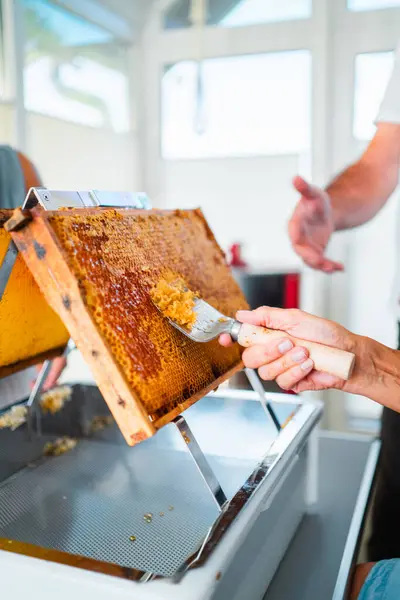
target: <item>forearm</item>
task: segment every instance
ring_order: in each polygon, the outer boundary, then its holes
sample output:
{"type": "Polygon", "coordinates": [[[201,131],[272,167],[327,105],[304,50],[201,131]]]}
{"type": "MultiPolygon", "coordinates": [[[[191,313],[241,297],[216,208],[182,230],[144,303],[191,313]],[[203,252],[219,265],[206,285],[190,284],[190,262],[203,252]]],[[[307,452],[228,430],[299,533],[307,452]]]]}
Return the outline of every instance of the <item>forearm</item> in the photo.
{"type": "Polygon", "coordinates": [[[343,230],[359,226],[367,222],[377,214],[393,191],[397,183],[397,173],[395,179],[376,176],[374,169],[364,161],[360,160],[348,168],[339,175],[327,186],[326,190],[330,197],[334,220],[335,230],[343,230]]]}
{"type": "Polygon", "coordinates": [[[361,336],[357,336],[355,351],[356,355],[356,366],[354,375],[348,383],[348,387],[347,391],[367,397],[400,413],[400,351],[394,350],[385,346],[374,340],[361,336]]]}
{"type": "Polygon", "coordinates": [[[380,123],[373,139],[360,159],[341,173],[327,186],[326,190],[330,197],[334,220],[335,230],[347,229],[361,225],[373,218],[384,205],[396,187],[398,182],[400,163],[400,124],[380,123]]]}

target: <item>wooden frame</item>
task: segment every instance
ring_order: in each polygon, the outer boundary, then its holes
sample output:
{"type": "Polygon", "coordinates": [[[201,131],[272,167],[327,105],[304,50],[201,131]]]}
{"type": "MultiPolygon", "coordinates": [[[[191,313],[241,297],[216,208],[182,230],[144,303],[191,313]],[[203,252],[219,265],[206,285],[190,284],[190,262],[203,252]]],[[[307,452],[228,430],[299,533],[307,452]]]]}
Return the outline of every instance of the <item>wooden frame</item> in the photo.
{"type": "MultiPolygon", "coordinates": [[[[202,397],[213,390],[243,367],[241,361],[200,391],[178,405],[169,406],[158,415],[150,415],[129,384],[108,343],[100,333],[84,301],[75,275],[68,266],[65,253],[46,217],[50,213],[45,213],[41,208],[36,207],[25,213],[25,226],[22,218],[12,218],[7,225],[13,239],[48,303],[63,321],[80,352],[91,369],[96,382],[108,405],[127,443],[132,446],[154,435],[158,429],[166,424],[202,397]],[[13,229],[13,223],[17,223],[17,229],[13,229]]],[[[92,213],[103,209],[86,209],[92,213]]],[[[211,235],[206,223],[207,236],[211,235]]],[[[153,211],[161,215],[163,211],[153,211]]]]}
{"type": "MultiPolygon", "coordinates": [[[[26,266],[22,258],[17,256],[0,302],[0,322],[3,326],[2,331],[0,379],[4,378],[33,366],[61,355],[64,351],[68,340],[68,333],[57,316],[49,308],[32,275],[26,266]],[[54,330],[56,323],[63,328],[63,335],[56,335],[54,339],[45,340],[54,330]],[[6,348],[11,343],[18,349],[9,356],[4,356],[6,348]],[[36,339],[36,343],[30,345],[31,339],[36,339]],[[47,332],[42,339],[43,327],[47,332]],[[26,329],[21,336],[21,332],[21,327],[26,329]]],[[[9,245],[12,241],[6,227],[6,223],[12,223],[16,229],[27,220],[22,210],[0,209],[0,231],[1,235],[0,252],[3,261],[9,245]]]]}
{"type": "Polygon", "coordinates": [[[64,347],[55,348],[24,360],[8,365],[0,367],[0,379],[7,377],[11,375],[29,368],[42,363],[47,360],[51,360],[57,357],[62,355],[65,349],[65,345],[64,347]]]}

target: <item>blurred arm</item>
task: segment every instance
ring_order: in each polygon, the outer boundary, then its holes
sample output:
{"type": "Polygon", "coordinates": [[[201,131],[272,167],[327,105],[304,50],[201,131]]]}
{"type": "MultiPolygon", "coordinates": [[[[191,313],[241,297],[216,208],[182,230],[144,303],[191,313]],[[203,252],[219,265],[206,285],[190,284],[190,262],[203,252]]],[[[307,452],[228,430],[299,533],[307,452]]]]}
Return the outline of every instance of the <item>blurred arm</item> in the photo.
{"type": "Polygon", "coordinates": [[[346,169],[331,182],[326,189],[330,197],[333,213],[335,230],[342,230],[362,225],[374,217],[384,205],[397,186],[400,166],[400,124],[380,122],[377,128],[377,132],[364,153],[358,161],[346,169]]]}
{"type": "Polygon", "coordinates": [[[17,153],[21,166],[23,173],[25,185],[26,194],[31,187],[42,187],[43,183],[39,174],[36,168],[32,162],[21,152],[17,151],[17,153]]]}

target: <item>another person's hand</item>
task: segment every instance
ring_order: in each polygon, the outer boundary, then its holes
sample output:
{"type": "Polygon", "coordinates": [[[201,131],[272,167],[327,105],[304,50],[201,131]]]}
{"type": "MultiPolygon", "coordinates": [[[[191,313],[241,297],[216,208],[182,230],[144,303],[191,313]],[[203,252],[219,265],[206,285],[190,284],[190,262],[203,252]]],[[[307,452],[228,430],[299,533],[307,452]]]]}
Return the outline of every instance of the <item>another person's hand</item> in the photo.
{"type": "MultiPolygon", "coordinates": [[[[56,385],[61,374],[67,364],[67,360],[65,356],[60,356],[53,359],[51,366],[45,381],[42,388],[42,391],[45,392],[49,390],[56,385]]],[[[43,365],[41,364],[36,366],[37,371],[39,372],[43,365]]],[[[34,380],[31,385],[34,386],[34,380]]]]}
{"type": "Polygon", "coordinates": [[[293,248],[308,266],[329,273],[343,270],[343,264],[327,259],[324,254],[327,245],[334,230],[334,222],[329,195],[324,190],[309,184],[298,175],[293,181],[294,188],[301,194],[301,198],[296,207],[289,223],[289,235],[293,248]]]}
{"type": "MultiPolygon", "coordinates": [[[[252,311],[239,311],[236,318],[242,322],[283,331],[296,338],[308,340],[356,353],[356,366],[350,379],[346,381],[332,375],[314,370],[314,366],[307,349],[296,345],[283,333],[280,340],[272,340],[269,344],[253,346],[243,351],[243,361],[246,367],[258,370],[261,379],[269,381],[275,380],[283,390],[292,390],[297,393],[308,390],[340,389],[353,393],[365,395],[386,404],[389,398],[381,399],[382,389],[376,389],[383,379],[379,377],[377,361],[380,357],[380,352],[387,352],[389,360],[393,352],[373,340],[355,335],[334,322],[314,316],[296,309],[284,309],[265,307],[252,311]]],[[[225,334],[220,337],[221,346],[229,346],[232,342],[230,336],[225,334]]]]}

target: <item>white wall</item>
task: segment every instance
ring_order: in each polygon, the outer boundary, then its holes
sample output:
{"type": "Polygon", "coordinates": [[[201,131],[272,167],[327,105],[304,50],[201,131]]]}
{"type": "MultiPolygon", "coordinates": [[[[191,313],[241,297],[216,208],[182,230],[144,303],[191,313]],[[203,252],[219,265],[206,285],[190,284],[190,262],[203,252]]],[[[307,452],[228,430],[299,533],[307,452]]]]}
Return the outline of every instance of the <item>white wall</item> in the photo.
{"type": "Polygon", "coordinates": [[[14,134],[14,119],[15,111],[14,107],[10,104],[0,104],[0,144],[13,144],[14,134]]]}
{"type": "Polygon", "coordinates": [[[299,168],[298,156],[276,156],[270,157],[226,159],[194,161],[165,161],[163,170],[165,205],[171,208],[184,208],[201,207],[221,246],[226,251],[231,243],[239,241],[244,244],[244,257],[254,266],[299,265],[300,263],[292,249],[286,232],[288,220],[294,208],[297,197],[291,186],[291,180],[299,168]]]}
{"type": "Polygon", "coordinates": [[[392,302],[393,298],[393,283],[398,250],[396,239],[399,235],[397,213],[399,201],[399,192],[396,192],[385,207],[373,221],[354,232],[354,244],[349,266],[355,291],[350,298],[350,310],[352,327],[355,332],[366,335],[392,347],[396,347],[397,341],[397,330],[392,302]]]}
{"type": "MultiPolygon", "coordinates": [[[[28,113],[27,118],[28,144],[28,154],[37,167],[46,187],[56,189],[85,190],[96,189],[114,191],[142,191],[136,134],[117,134],[109,130],[87,127],[38,114],[28,113]]],[[[68,365],[60,379],[60,383],[88,382],[95,383],[91,372],[78,351],[73,351],[68,360],[68,365]]],[[[2,120],[0,111],[0,136],[2,120]]]]}
{"type": "Polygon", "coordinates": [[[96,189],[115,191],[139,191],[141,186],[138,164],[138,153],[136,139],[132,133],[124,134],[117,134],[109,130],[87,127],[38,114],[30,113],[27,117],[28,141],[28,153],[40,172],[46,187],[56,189],[69,189],[73,190],[96,189]]]}

